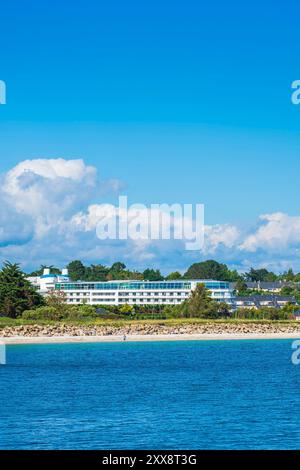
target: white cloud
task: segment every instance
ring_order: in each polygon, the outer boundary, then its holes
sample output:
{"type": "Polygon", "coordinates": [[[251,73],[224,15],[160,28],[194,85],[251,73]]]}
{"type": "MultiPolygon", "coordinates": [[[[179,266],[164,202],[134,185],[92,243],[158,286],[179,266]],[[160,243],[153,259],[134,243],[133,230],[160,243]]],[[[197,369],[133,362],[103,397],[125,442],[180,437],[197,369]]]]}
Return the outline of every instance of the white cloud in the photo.
{"type": "Polygon", "coordinates": [[[90,166],[86,166],[82,160],[66,160],[61,159],[48,159],[27,160],[19,164],[6,174],[3,184],[2,190],[7,199],[12,202],[17,210],[28,215],[42,217],[46,219],[64,214],[70,209],[84,201],[95,189],[97,178],[97,173],[96,169],[90,166]]]}
{"type": "Polygon", "coordinates": [[[34,235],[34,233],[32,225],[32,221],[26,216],[21,215],[16,212],[15,209],[0,198],[1,211],[0,212],[0,248],[5,247],[11,245],[23,245],[27,243],[31,240],[34,235]]]}
{"type": "MultiPolygon", "coordinates": [[[[300,260],[300,216],[291,216],[281,213],[275,213],[260,216],[258,224],[246,232],[237,226],[230,224],[218,224],[205,226],[205,246],[202,252],[186,252],[184,240],[99,240],[96,235],[97,224],[106,209],[112,216],[115,212],[115,207],[101,204],[104,194],[108,192],[118,193],[122,184],[117,180],[101,181],[96,168],[86,165],[83,160],[67,160],[60,158],[29,160],[23,161],[3,176],[0,191],[0,258],[23,262],[24,266],[34,267],[41,263],[62,265],[74,258],[81,258],[87,262],[111,263],[117,260],[124,260],[129,265],[138,269],[144,268],[148,265],[158,267],[166,270],[173,269],[185,270],[191,263],[210,257],[223,261],[242,270],[247,269],[252,265],[281,271],[291,266],[299,270],[300,260]]],[[[148,219],[150,214],[158,223],[161,215],[161,210],[145,209],[141,215],[142,219],[148,219]]],[[[175,215],[171,220],[174,227],[179,225],[175,215]]],[[[193,219],[188,219],[189,226],[193,227],[193,219]]],[[[134,217],[134,212],[129,212],[129,218],[134,217]]]]}
{"type": "Polygon", "coordinates": [[[106,187],[106,191],[115,190],[118,182],[113,181],[111,185],[107,182],[100,183],[98,177],[96,168],[85,165],[84,160],[67,160],[60,158],[58,159],[45,159],[27,160],[20,163],[4,176],[2,188],[2,197],[7,204],[13,206],[16,212],[27,215],[32,218],[36,237],[42,238],[55,226],[61,224],[75,212],[87,205],[92,198],[98,197],[101,193],[101,184],[106,187]]]}
{"type": "Polygon", "coordinates": [[[278,213],[268,214],[260,216],[260,226],[252,233],[246,237],[239,247],[242,250],[254,253],[255,252],[260,249],[269,252],[277,253],[283,251],[289,250],[294,247],[300,247],[300,216],[290,216],[279,211],[278,213]]]}
{"type": "Polygon", "coordinates": [[[229,224],[216,224],[218,225],[205,226],[205,246],[204,251],[208,254],[213,254],[222,246],[230,249],[236,246],[241,234],[237,227],[229,224]]]}

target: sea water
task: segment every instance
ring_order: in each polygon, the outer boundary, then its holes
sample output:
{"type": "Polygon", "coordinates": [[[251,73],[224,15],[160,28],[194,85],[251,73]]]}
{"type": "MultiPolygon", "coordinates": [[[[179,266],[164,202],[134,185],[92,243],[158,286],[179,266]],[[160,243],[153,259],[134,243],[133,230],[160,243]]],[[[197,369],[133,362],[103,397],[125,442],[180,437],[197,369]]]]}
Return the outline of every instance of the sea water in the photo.
{"type": "Polygon", "coordinates": [[[0,365],[0,449],[7,449],[176,449],[300,449],[300,367],[292,364],[292,340],[243,340],[239,341],[188,341],[21,345],[7,347],[7,365],[0,365]]]}

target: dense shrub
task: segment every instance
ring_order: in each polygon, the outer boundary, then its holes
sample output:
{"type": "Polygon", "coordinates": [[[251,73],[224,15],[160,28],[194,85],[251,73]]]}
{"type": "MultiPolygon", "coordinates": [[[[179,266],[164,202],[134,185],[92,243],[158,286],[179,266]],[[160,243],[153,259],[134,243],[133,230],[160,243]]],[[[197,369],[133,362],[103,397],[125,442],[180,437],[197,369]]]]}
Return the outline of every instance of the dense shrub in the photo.
{"type": "Polygon", "coordinates": [[[29,320],[51,320],[55,321],[64,320],[76,320],[93,319],[98,317],[95,307],[84,305],[78,306],[68,306],[63,312],[59,309],[52,306],[46,306],[40,307],[34,310],[28,310],[23,313],[22,318],[29,320]]]}
{"type": "Polygon", "coordinates": [[[81,320],[94,319],[98,317],[95,307],[88,305],[81,305],[79,306],[73,306],[68,308],[67,314],[64,318],[71,320],[81,320]]]}
{"type": "Polygon", "coordinates": [[[292,312],[291,312],[286,308],[282,309],[266,307],[261,309],[247,308],[241,308],[232,314],[234,318],[243,319],[251,319],[256,320],[254,319],[271,320],[284,320],[293,318],[292,312]]]}
{"type": "Polygon", "coordinates": [[[23,318],[29,320],[53,320],[57,321],[62,319],[62,317],[57,311],[54,307],[47,306],[43,306],[38,308],[34,310],[27,310],[23,312],[22,317],[23,318]]]}

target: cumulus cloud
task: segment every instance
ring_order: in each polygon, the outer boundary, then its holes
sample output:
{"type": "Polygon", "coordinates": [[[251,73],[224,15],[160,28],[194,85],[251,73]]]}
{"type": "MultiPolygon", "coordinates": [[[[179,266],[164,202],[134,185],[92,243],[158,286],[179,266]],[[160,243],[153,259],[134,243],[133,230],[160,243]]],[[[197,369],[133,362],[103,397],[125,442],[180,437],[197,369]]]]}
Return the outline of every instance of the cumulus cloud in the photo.
{"type": "Polygon", "coordinates": [[[274,252],[290,250],[290,249],[300,247],[300,216],[290,216],[283,213],[279,212],[277,213],[261,215],[260,218],[260,225],[253,233],[249,234],[239,246],[240,249],[246,251],[254,253],[258,250],[263,250],[269,252],[274,252]]]}
{"type": "Polygon", "coordinates": [[[241,235],[240,231],[236,226],[228,224],[216,224],[218,225],[206,226],[205,229],[205,244],[204,249],[205,253],[210,254],[214,253],[221,247],[232,249],[236,245],[241,235]]]}
{"type": "Polygon", "coordinates": [[[46,235],[49,230],[63,222],[66,218],[70,217],[77,211],[84,207],[91,199],[101,196],[104,185],[106,191],[115,191],[117,186],[116,180],[111,185],[107,182],[100,182],[95,167],[85,165],[84,160],[67,160],[59,158],[57,159],[45,159],[27,160],[20,163],[4,176],[1,193],[3,199],[7,205],[12,206],[17,213],[30,217],[34,226],[35,235],[40,238],[46,235]]]}
{"type": "Polygon", "coordinates": [[[29,242],[34,237],[34,232],[30,218],[21,215],[16,212],[15,209],[0,198],[1,211],[0,212],[0,247],[5,247],[11,245],[23,245],[29,242]]]}
{"type": "Polygon", "coordinates": [[[95,168],[84,164],[83,160],[66,160],[61,159],[45,159],[27,160],[20,163],[5,175],[2,190],[7,200],[13,202],[17,211],[36,217],[44,216],[47,219],[65,214],[88,199],[94,193],[97,182],[97,172],[95,168]]]}
{"type": "MultiPolygon", "coordinates": [[[[59,158],[27,160],[21,162],[2,177],[0,193],[0,257],[23,262],[24,267],[28,266],[33,267],[41,263],[62,265],[75,258],[81,258],[87,262],[111,263],[119,259],[139,269],[150,265],[165,269],[184,269],[191,263],[209,257],[216,258],[242,270],[254,265],[282,270],[289,266],[295,266],[300,260],[300,216],[291,216],[281,213],[275,213],[260,216],[258,224],[246,232],[236,225],[228,224],[209,225],[205,227],[205,245],[202,251],[189,252],[185,250],[185,240],[99,240],[96,233],[98,222],[105,216],[114,216],[117,210],[116,206],[102,203],[103,195],[109,193],[118,194],[122,185],[118,180],[102,181],[95,167],[86,165],[83,160],[69,160],[59,158]]],[[[139,213],[141,221],[151,218],[156,228],[165,214],[163,210],[146,208],[139,213]]],[[[175,213],[170,220],[174,231],[178,228],[179,220],[175,213]]],[[[135,211],[133,207],[129,211],[129,221],[135,224],[135,211]]],[[[191,230],[194,225],[194,220],[188,216],[185,221],[187,227],[191,230]]],[[[122,210],[117,213],[118,218],[124,216],[122,210]]]]}

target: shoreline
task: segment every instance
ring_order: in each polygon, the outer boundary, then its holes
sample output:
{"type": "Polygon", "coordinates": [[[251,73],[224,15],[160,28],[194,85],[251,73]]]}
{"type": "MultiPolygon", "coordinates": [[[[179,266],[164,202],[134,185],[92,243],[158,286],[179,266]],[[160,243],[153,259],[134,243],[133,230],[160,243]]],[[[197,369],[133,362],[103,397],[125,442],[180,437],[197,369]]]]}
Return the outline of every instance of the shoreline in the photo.
{"type": "Polygon", "coordinates": [[[28,337],[24,336],[6,337],[0,337],[0,344],[10,345],[37,344],[50,344],[95,343],[138,342],[182,341],[213,341],[224,340],[228,341],[233,340],[254,340],[289,339],[300,339],[300,333],[279,332],[281,333],[238,333],[204,334],[174,334],[134,335],[126,335],[126,339],[124,342],[124,336],[118,335],[96,336],[46,336],[28,337]]]}

